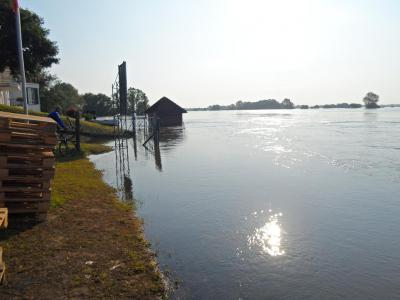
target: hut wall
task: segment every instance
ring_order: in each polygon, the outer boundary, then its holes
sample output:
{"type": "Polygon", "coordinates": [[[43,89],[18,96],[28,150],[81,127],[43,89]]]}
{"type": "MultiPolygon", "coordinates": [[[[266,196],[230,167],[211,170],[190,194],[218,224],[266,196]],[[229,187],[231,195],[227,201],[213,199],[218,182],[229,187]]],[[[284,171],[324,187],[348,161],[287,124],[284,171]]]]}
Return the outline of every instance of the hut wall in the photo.
{"type": "Polygon", "coordinates": [[[157,113],[147,115],[150,117],[158,117],[160,120],[160,126],[177,126],[182,125],[182,114],[180,113],[171,114],[167,115],[161,115],[157,113]]]}
{"type": "Polygon", "coordinates": [[[182,115],[180,112],[179,114],[173,115],[169,115],[161,116],[160,119],[160,126],[175,126],[182,125],[182,115]]]}

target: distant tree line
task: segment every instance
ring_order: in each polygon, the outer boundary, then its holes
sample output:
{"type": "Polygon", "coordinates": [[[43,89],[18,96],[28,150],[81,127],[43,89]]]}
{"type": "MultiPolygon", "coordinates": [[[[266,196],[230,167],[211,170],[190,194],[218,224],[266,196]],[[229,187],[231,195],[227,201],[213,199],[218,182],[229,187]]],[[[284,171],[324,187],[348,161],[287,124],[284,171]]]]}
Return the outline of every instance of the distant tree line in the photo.
{"type": "Polygon", "coordinates": [[[291,100],[286,98],[282,102],[278,102],[278,101],[274,99],[255,101],[257,102],[249,102],[237,101],[236,104],[225,105],[211,105],[206,108],[189,108],[189,110],[194,111],[202,111],[209,110],[207,111],[228,110],[246,110],[269,109],[295,109],[293,108],[302,109],[310,109],[308,108],[316,109],[323,108],[327,109],[332,108],[359,108],[363,106],[361,104],[353,103],[326,104],[324,105],[315,105],[310,107],[307,105],[295,105],[291,100]]]}
{"type": "MultiPolygon", "coordinates": [[[[329,104],[309,106],[307,105],[299,105],[295,106],[291,100],[286,98],[282,102],[278,102],[278,101],[274,99],[255,101],[257,102],[249,102],[237,101],[236,104],[225,105],[211,105],[206,108],[190,108],[187,110],[196,111],[207,111],[230,110],[246,110],[269,109],[295,109],[293,108],[302,109],[321,109],[344,108],[348,109],[355,108],[361,108],[363,105],[356,103],[347,103],[329,104]]],[[[363,99],[366,108],[380,108],[377,104],[379,100],[379,96],[375,93],[369,92],[363,99]]]]}
{"type": "Polygon", "coordinates": [[[309,107],[312,109],[317,109],[322,108],[326,109],[337,108],[361,108],[362,106],[361,104],[353,103],[340,103],[338,104],[332,104],[316,105],[309,107]]]}
{"type": "Polygon", "coordinates": [[[284,99],[281,103],[274,99],[270,99],[266,100],[262,100],[254,102],[250,102],[238,101],[234,104],[226,105],[227,106],[219,105],[211,105],[204,109],[195,108],[190,110],[208,110],[212,111],[219,110],[246,110],[269,109],[293,109],[294,105],[290,99],[284,99]]]}

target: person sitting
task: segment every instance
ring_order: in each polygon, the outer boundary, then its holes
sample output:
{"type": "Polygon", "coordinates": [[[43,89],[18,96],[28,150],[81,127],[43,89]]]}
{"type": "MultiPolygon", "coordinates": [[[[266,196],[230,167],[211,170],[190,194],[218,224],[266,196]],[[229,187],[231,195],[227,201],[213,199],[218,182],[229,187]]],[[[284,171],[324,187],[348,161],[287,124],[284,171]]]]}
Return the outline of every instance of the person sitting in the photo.
{"type": "Polygon", "coordinates": [[[60,116],[59,111],[60,113],[60,107],[56,107],[53,112],[52,112],[47,116],[51,118],[56,122],[58,126],[65,130],[66,128],[66,127],[60,116]]]}

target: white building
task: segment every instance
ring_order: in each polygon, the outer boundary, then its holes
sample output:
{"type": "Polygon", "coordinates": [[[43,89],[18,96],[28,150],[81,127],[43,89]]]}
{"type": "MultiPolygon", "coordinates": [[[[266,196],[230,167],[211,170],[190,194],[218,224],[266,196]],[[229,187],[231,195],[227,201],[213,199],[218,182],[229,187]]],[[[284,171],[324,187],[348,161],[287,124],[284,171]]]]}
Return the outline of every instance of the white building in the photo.
{"type": "MultiPolygon", "coordinates": [[[[2,73],[0,73],[0,104],[10,105],[15,106],[23,106],[22,89],[20,84],[14,80],[10,73],[11,72],[7,69],[2,73]]],[[[27,81],[26,85],[28,105],[28,109],[35,111],[40,111],[39,85],[40,84],[34,83],[28,83],[27,81]]]]}

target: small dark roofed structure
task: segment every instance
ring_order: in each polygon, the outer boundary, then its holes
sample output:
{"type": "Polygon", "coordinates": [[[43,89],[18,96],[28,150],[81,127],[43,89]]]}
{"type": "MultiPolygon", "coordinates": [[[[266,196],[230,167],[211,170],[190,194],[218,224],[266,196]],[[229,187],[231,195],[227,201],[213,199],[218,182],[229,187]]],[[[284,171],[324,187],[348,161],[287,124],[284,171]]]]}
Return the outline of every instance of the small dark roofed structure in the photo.
{"type": "Polygon", "coordinates": [[[160,122],[160,126],[176,126],[182,124],[182,113],[187,113],[187,111],[166,97],[163,97],[145,111],[145,114],[151,117],[155,117],[159,118],[160,122]]]}

